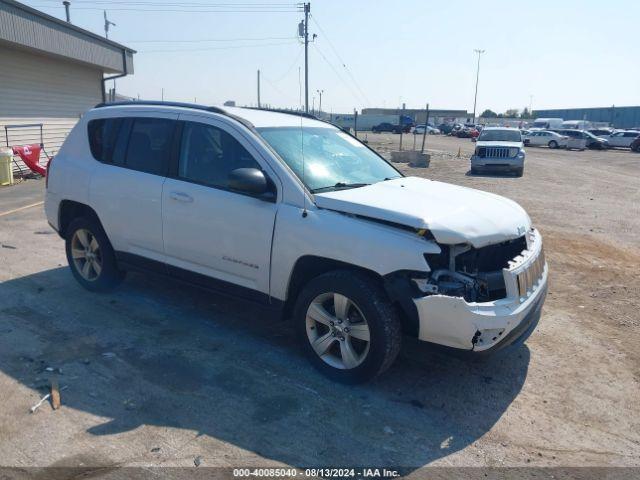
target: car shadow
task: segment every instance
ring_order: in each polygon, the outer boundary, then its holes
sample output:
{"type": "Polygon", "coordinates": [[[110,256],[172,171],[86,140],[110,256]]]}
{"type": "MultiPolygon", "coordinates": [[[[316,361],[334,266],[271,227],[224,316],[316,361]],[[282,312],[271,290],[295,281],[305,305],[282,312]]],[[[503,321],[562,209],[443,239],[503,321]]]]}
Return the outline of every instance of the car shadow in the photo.
{"type": "Polygon", "coordinates": [[[334,383],[317,374],[301,354],[287,323],[269,317],[260,309],[162,278],[130,274],[124,284],[111,294],[93,294],[78,287],[67,268],[58,268],[4,282],[0,286],[0,370],[26,386],[45,393],[51,375],[56,375],[62,388],[62,406],[107,419],[86,429],[91,435],[114,436],[113,443],[125,439],[116,435],[147,425],[195,431],[269,459],[295,466],[391,465],[410,471],[469,446],[492,428],[521,390],[527,374],[530,356],[527,346],[513,347],[481,362],[465,360],[442,353],[408,338],[398,360],[384,376],[366,385],[347,386],[334,383]]]}

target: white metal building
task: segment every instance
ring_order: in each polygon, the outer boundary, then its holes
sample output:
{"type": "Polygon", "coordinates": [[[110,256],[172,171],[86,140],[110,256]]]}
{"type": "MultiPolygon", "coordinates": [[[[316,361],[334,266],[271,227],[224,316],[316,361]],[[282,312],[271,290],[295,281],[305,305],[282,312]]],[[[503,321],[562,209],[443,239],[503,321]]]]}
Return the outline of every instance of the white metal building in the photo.
{"type": "Polygon", "coordinates": [[[15,146],[40,142],[40,129],[36,127],[19,127],[21,125],[42,124],[44,145],[49,154],[54,154],[59,148],[67,134],[84,112],[105,99],[105,78],[133,74],[133,50],[15,1],[11,0],[0,0],[0,145],[7,146],[6,132],[9,134],[9,146],[15,146]],[[8,125],[17,127],[4,129],[8,125]]]}

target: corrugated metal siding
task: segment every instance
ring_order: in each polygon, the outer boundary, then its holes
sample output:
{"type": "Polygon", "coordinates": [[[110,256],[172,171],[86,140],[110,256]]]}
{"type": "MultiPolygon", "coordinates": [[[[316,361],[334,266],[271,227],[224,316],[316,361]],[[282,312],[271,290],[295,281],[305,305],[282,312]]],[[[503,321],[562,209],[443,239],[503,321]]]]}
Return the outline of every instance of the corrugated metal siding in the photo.
{"type": "MultiPolygon", "coordinates": [[[[0,0],[0,40],[44,52],[61,56],[100,67],[104,70],[113,73],[123,73],[123,52],[125,48],[111,44],[90,33],[56,20],[20,7],[11,2],[0,0]]],[[[128,73],[133,73],[132,51],[127,51],[127,65],[128,73]]]]}
{"type": "MultiPolygon", "coordinates": [[[[100,70],[75,63],[0,46],[0,145],[6,146],[4,125],[42,123],[45,148],[50,155],[56,154],[68,133],[83,113],[101,101],[101,82],[102,74],[100,70]]],[[[39,129],[34,128],[9,129],[9,145],[14,146],[40,142],[39,129]]],[[[41,163],[46,159],[42,154],[41,163]]]]}
{"type": "Polygon", "coordinates": [[[617,128],[631,128],[640,126],[640,106],[624,106],[614,107],[579,108],[569,109],[559,109],[535,110],[534,115],[537,118],[562,118],[565,120],[585,120],[593,122],[605,122],[611,124],[617,128]]]}

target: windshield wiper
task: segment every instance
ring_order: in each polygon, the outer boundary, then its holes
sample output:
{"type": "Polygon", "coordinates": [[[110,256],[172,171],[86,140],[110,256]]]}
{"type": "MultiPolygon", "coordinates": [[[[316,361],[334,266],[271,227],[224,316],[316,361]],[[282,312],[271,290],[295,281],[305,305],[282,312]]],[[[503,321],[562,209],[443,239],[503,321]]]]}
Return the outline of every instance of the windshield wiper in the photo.
{"type": "Polygon", "coordinates": [[[321,187],[311,190],[312,193],[317,193],[325,191],[329,191],[343,189],[355,188],[362,187],[370,185],[369,183],[352,183],[338,182],[331,186],[321,187]]]}

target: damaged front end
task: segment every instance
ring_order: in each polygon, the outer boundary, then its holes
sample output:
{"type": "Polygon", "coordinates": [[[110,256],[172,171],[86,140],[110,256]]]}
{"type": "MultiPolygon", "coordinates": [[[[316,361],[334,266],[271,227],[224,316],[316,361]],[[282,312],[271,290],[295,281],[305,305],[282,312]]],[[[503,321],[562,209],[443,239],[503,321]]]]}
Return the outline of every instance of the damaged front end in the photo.
{"type": "Polygon", "coordinates": [[[479,248],[468,245],[440,245],[442,253],[425,255],[430,271],[410,278],[414,288],[413,304],[417,310],[419,339],[461,349],[484,351],[496,349],[525,336],[535,327],[546,293],[547,271],[540,233],[533,228],[524,235],[515,239],[479,248]]]}
{"type": "Polygon", "coordinates": [[[462,297],[468,302],[486,302],[506,297],[506,283],[503,271],[518,255],[527,250],[527,237],[523,236],[516,239],[480,248],[475,248],[469,245],[463,245],[441,246],[442,251],[438,254],[425,254],[425,258],[431,269],[431,273],[423,278],[417,278],[413,280],[424,294],[438,294],[455,297],[462,297]]]}

